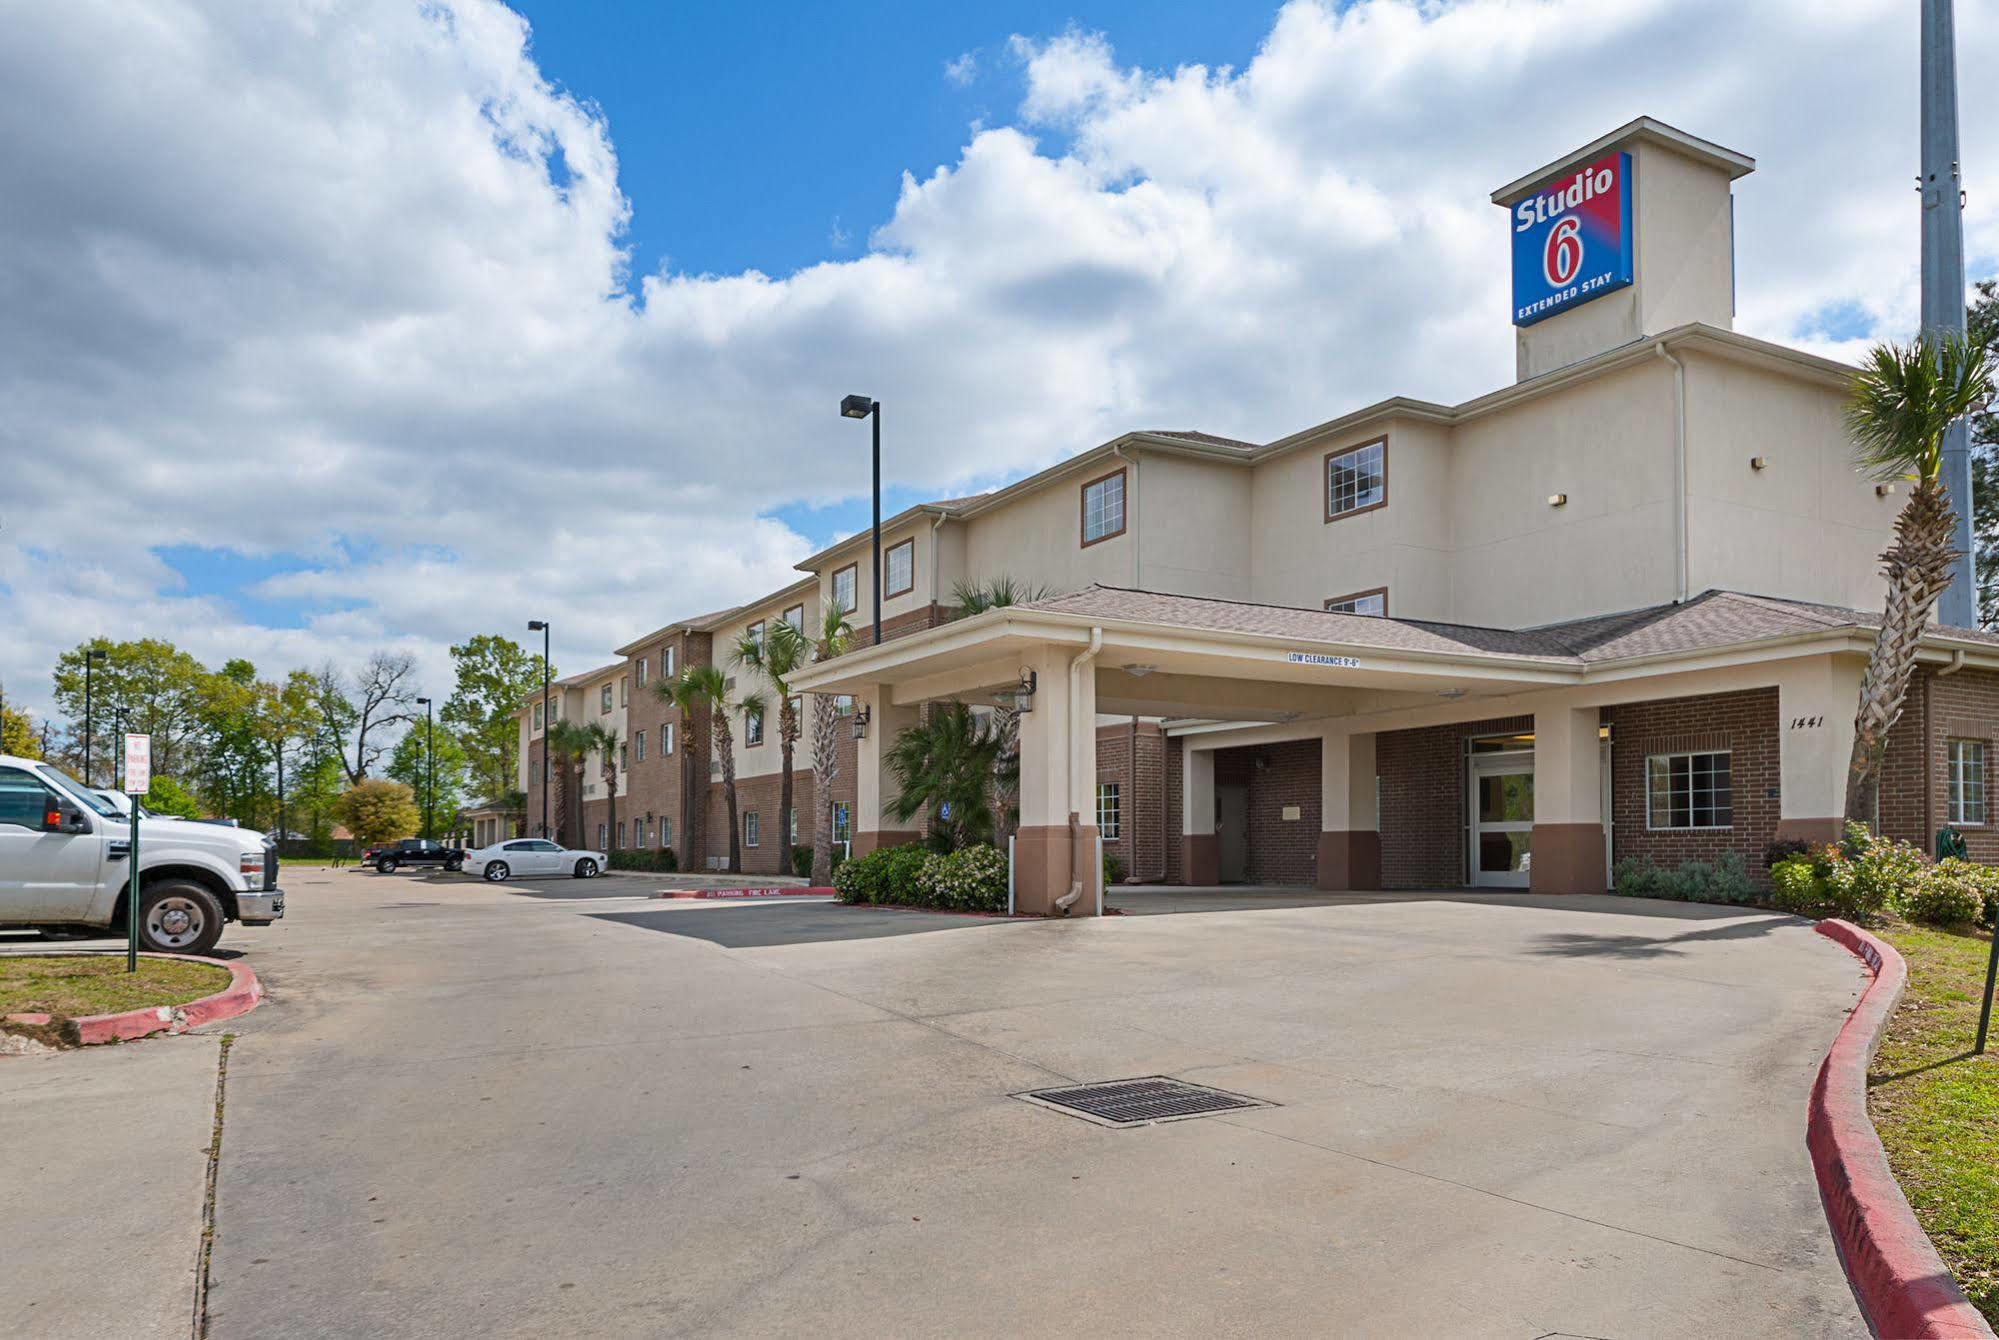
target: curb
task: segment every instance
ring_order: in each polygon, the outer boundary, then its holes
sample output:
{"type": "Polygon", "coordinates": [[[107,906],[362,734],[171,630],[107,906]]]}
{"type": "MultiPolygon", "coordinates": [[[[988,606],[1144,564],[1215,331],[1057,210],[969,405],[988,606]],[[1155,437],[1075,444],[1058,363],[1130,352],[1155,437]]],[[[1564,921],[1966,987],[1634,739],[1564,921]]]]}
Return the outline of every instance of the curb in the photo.
{"type": "Polygon", "coordinates": [[[1815,930],[1845,947],[1868,966],[1870,980],[1825,1057],[1813,1085],[1808,1112],[1807,1141],[1832,1235],[1853,1291],[1872,1330],[1879,1336],[1928,1340],[1991,1340],[1994,1333],[1957,1287],[1909,1207],[1866,1110],[1868,1068],[1907,981],[1906,963],[1893,947],[1846,921],[1831,919],[1818,922],[1815,930]]]}
{"type": "Polygon", "coordinates": [[[63,1028],[66,1041],[72,1045],[91,1045],[114,1041],[128,1041],[164,1032],[180,1033],[205,1024],[241,1015],[256,1007],[263,997],[262,985],[248,965],[200,957],[146,954],[140,957],[202,963],[226,969],[232,976],[230,985],[218,993],[176,1006],[165,1006],[70,1019],[63,1028]]]}
{"type": "Polygon", "coordinates": [[[651,895],[657,899],[735,899],[792,896],[812,896],[821,897],[836,896],[837,890],[830,886],[769,886],[726,889],[662,890],[651,895]]]}

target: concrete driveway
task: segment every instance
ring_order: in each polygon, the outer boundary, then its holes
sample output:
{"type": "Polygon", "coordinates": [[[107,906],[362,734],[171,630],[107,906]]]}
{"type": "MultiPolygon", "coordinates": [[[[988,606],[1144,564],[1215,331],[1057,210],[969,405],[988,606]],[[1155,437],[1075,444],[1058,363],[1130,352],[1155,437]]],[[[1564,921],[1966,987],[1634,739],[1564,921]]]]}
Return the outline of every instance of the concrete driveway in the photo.
{"type": "MultiPolygon", "coordinates": [[[[1829,1241],[1803,1144],[1803,1106],[1813,1070],[1862,981],[1848,955],[1790,918],[1610,899],[1402,898],[1069,923],[1009,922],[836,907],[534,898],[474,884],[303,877],[274,931],[237,934],[272,994],[267,1006],[233,1023],[208,1301],[210,1335],[1502,1335],[1864,1334],[1829,1241]],[[1114,1131],[1012,1098],[1053,1084],[1156,1074],[1179,1076],[1277,1104],[1222,1116],[1114,1131]],[[876,934],[880,917],[922,929],[876,934]]],[[[214,1042],[179,1039],[104,1054],[0,1061],[0,1139],[11,1144],[88,1093],[185,1055],[189,1071],[157,1115],[177,1149],[207,1143],[198,1076],[214,1081],[214,1042]],[[10,1098],[32,1076],[33,1104],[10,1098]]],[[[42,1334],[112,1334],[89,1306],[102,1257],[63,1273],[49,1252],[13,1307],[42,1334]]],[[[199,1235],[200,1185],[191,1184],[185,1247],[158,1290],[183,1288],[199,1235]]]]}

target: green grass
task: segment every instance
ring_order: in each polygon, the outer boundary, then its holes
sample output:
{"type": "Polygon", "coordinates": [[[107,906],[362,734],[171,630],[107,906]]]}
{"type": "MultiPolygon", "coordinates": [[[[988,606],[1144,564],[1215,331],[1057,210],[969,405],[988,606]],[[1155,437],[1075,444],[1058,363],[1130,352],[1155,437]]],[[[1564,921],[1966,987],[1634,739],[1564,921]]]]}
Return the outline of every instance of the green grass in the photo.
{"type": "Polygon", "coordinates": [[[136,974],[125,972],[125,955],[0,956],[0,1015],[31,1012],[70,1017],[82,1017],[148,1007],[178,1005],[216,993],[228,986],[232,976],[227,970],[206,964],[141,957],[136,974]]]}
{"type": "Polygon", "coordinates": [[[1967,1296],[1989,1321],[1999,1324],[1999,1039],[1991,1039],[1985,1056],[1971,1056],[1990,945],[1989,937],[1893,924],[1880,932],[1907,959],[1910,984],[1888,1028],[1870,1074],[1870,1112],[1896,1175],[1918,1219],[1967,1296]]]}

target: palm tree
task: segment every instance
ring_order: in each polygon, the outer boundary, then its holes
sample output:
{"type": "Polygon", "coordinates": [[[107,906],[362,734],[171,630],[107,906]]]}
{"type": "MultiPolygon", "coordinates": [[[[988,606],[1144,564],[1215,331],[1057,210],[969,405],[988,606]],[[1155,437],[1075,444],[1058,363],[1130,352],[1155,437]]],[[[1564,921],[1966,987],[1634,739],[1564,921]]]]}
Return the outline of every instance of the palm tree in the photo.
{"type": "Polygon", "coordinates": [[[898,781],[899,795],[887,808],[897,821],[906,821],[927,809],[932,846],[947,852],[972,843],[994,841],[997,832],[991,799],[992,781],[1000,761],[1001,741],[996,731],[961,702],[953,701],[936,705],[924,720],[901,731],[883,759],[898,781]]]}
{"type": "MultiPolygon", "coordinates": [[[[994,766],[992,807],[998,826],[997,838],[1003,839],[1012,835],[1018,813],[1019,740],[1020,714],[1017,704],[1009,700],[1000,702],[993,713],[1000,747],[994,766]]],[[[991,609],[1043,600],[1053,592],[1045,585],[1021,583],[1003,574],[978,583],[958,582],[954,587],[954,618],[970,617],[991,609]]]]}
{"type": "MultiPolygon", "coordinates": [[[[758,638],[745,631],[738,639],[732,653],[736,665],[759,673],[778,694],[778,724],[782,774],[779,811],[778,872],[791,873],[791,816],[793,809],[793,758],[801,727],[788,679],[809,664],[812,648],[802,632],[787,621],[778,620],[758,638]]],[[[763,705],[759,697],[756,702],[760,713],[763,705]]]]}
{"type": "Polygon", "coordinates": [[[711,664],[688,665],[675,679],[656,681],[655,691],[662,700],[678,707],[684,721],[693,722],[698,712],[705,709],[709,714],[717,759],[721,766],[725,803],[729,826],[727,871],[740,873],[740,842],[733,739],[728,698],[729,683],[719,668],[711,664]]]}
{"type": "Polygon", "coordinates": [[[620,765],[619,755],[620,737],[616,728],[593,722],[581,728],[588,741],[589,751],[599,754],[600,775],[605,785],[608,804],[605,845],[608,851],[613,846],[617,829],[616,796],[620,765]]]}
{"type": "MultiPolygon", "coordinates": [[[[817,694],[813,695],[813,754],[814,812],[811,882],[823,887],[831,883],[833,831],[833,785],[838,775],[838,735],[840,715],[836,695],[817,694]]],[[[852,648],[853,630],[844,613],[831,602],[824,613],[819,638],[812,645],[810,659],[815,663],[834,659],[852,648]]]]}
{"type": "Polygon", "coordinates": [[[1846,818],[1872,824],[1888,733],[1900,715],[1914,668],[1918,644],[1937,600],[1948,587],[1955,551],[1952,506],[1940,478],[1944,437],[1953,423],[1993,397],[1994,373],[1991,350],[1955,334],[1926,335],[1912,344],[1877,344],[1853,380],[1845,417],[1860,466],[1879,479],[1914,481],[1910,497],[1896,520],[1896,540],[1881,556],[1888,589],[1882,624],[1862,680],[1847,787],[1846,818]]]}
{"type": "Polygon", "coordinates": [[[563,795],[559,812],[563,816],[558,825],[559,830],[569,830],[573,820],[570,839],[579,845],[583,843],[580,781],[583,765],[593,745],[590,729],[576,722],[562,720],[548,723],[543,742],[553,766],[552,772],[560,778],[563,795]]]}

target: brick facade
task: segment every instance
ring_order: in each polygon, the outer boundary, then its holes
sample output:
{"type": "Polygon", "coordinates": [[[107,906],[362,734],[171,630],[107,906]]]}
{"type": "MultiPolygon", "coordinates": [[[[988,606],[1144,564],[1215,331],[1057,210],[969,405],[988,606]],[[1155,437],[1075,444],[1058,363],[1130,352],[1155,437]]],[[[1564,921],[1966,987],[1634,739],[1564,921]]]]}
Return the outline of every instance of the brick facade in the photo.
{"type": "Polygon", "coordinates": [[[1985,808],[1983,825],[1960,825],[1971,859],[1999,864],[1999,767],[1999,673],[1973,670],[1946,673],[1924,668],[1911,687],[1902,716],[1890,736],[1881,795],[1882,828],[1888,835],[1914,841],[1929,851],[1948,814],[1948,744],[1953,739],[1978,740],[1985,744],[1985,808]]]}
{"type": "Polygon", "coordinates": [[[1140,721],[1134,729],[1130,724],[1098,727],[1097,736],[1097,784],[1117,784],[1120,797],[1120,830],[1118,838],[1105,837],[1104,851],[1123,860],[1129,878],[1152,883],[1164,877],[1167,847],[1177,845],[1177,823],[1169,836],[1162,821],[1166,813],[1163,790],[1167,739],[1158,722],[1140,721]]]}
{"type": "Polygon", "coordinates": [[[1639,858],[1670,869],[1688,860],[1712,861],[1727,851],[1737,852],[1755,877],[1761,878],[1765,848],[1776,836],[1781,810],[1780,733],[1778,691],[1773,687],[1728,694],[1622,705],[1611,712],[1613,848],[1616,859],[1639,858]],[[1689,830],[1653,829],[1648,822],[1646,760],[1653,754],[1728,751],[1733,823],[1727,828],[1689,830]]]}

